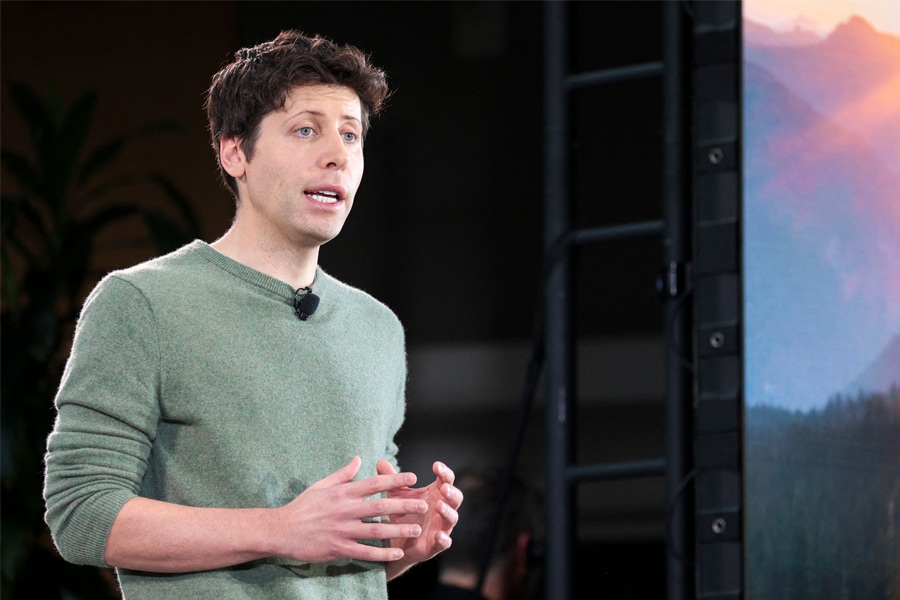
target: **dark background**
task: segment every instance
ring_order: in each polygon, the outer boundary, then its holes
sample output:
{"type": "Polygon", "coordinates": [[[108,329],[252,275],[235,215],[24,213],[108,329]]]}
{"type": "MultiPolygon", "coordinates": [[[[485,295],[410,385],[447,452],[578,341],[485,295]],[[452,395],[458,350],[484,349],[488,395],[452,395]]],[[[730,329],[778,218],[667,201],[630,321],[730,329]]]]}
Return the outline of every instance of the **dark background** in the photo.
{"type": "MultiPolygon", "coordinates": [[[[7,84],[24,82],[43,95],[55,90],[66,104],[92,88],[99,91],[98,115],[89,140],[95,143],[154,120],[173,117],[185,130],[130,147],[120,168],[141,167],[165,173],[190,200],[201,219],[201,238],[212,242],[227,229],[233,210],[231,199],[219,183],[201,109],[210,77],[238,48],[269,39],[289,27],[362,47],[387,73],[395,95],[366,140],[366,172],[353,214],[340,237],[322,250],[321,263],[330,273],[373,294],[394,309],[406,326],[410,363],[409,413],[401,438],[401,461],[425,480],[432,460],[439,458],[458,468],[468,464],[496,464],[505,460],[532,333],[543,248],[543,3],[534,2],[2,2],[2,147],[27,153],[27,134],[9,102],[7,84]]],[[[640,241],[582,253],[577,264],[577,326],[582,359],[579,457],[584,461],[654,458],[663,454],[662,353],[662,307],[655,294],[655,277],[663,253],[658,241],[640,241]]],[[[661,82],[653,79],[580,94],[576,99],[573,131],[577,223],[583,226],[654,219],[661,217],[661,82]]],[[[589,583],[592,598],[662,598],[664,495],[662,480],[620,484],[593,484],[579,495],[579,546],[576,576],[589,583]]],[[[662,38],[661,1],[573,2],[571,44],[574,72],[660,60],[662,38]]],[[[154,255],[146,230],[135,220],[106,230],[93,247],[92,278],[154,255]]],[[[542,485],[542,411],[536,406],[518,469],[538,486],[542,485]]],[[[422,567],[392,590],[392,597],[418,597],[412,588],[431,575],[433,567],[422,567]]],[[[133,202],[154,203],[153,193],[136,189],[133,202]]],[[[4,172],[4,193],[11,186],[4,172]]]]}

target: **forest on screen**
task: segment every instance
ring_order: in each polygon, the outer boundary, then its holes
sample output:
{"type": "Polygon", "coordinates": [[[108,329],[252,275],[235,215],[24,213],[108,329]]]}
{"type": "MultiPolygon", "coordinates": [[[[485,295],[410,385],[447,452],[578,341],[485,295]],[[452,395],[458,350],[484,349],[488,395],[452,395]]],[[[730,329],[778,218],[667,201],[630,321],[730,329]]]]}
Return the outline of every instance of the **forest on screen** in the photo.
{"type": "Polygon", "coordinates": [[[748,431],[745,461],[755,467],[747,471],[748,521],[757,525],[748,529],[748,560],[753,566],[747,582],[750,598],[780,599],[813,598],[820,600],[855,598],[900,600],[900,388],[893,386],[888,392],[833,397],[823,408],[806,412],[761,405],[747,407],[747,419],[754,424],[748,431]]]}

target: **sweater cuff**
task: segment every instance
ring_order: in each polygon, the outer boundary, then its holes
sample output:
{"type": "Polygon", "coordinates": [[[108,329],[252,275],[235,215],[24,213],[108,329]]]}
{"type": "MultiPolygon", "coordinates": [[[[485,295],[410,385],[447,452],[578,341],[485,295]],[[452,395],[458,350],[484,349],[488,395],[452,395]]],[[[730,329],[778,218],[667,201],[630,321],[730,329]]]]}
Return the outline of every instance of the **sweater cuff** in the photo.
{"type": "MultiPolygon", "coordinates": [[[[77,511],[69,514],[64,523],[57,527],[55,541],[60,554],[67,560],[73,563],[103,567],[110,567],[105,561],[106,546],[113,523],[124,504],[136,496],[130,491],[119,489],[100,494],[84,499],[77,511]]],[[[52,515],[48,514],[48,524],[52,519],[52,515]]]]}

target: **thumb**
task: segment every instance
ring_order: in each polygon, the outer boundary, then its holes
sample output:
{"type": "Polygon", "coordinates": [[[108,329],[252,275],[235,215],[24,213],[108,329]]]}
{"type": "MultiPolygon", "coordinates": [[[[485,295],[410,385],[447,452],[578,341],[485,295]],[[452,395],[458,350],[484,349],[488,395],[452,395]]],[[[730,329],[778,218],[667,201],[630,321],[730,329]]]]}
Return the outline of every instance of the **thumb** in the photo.
{"type": "Polygon", "coordinates": [[[398,472],[389,461],[385,459],[380,459],[376,464],[376,470],[379,475],[388,475],[395,474],[398,472]]]}
{"type": "Polygon", "coordinates": [[[361,466],[361,457],[355,456],[348,464],[311,485],[309,489],[318,488],[325,488],[349,482],[358,474],[361,466]]]}

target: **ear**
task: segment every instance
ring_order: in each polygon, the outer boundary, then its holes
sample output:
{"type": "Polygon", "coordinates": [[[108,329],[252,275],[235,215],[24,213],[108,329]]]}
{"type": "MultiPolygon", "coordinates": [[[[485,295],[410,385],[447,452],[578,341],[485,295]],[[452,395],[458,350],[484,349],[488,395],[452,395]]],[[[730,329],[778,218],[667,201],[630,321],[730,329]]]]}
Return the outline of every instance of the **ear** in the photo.
{"type": "Polygon", "coordinates": [[[240,138],[221,138],[219,148],[219,161],[224,171],[237,180],[244,176],[245,171],[246,157],[241,147],[240,138]]]}
{"type": "Polygon", "coordinates": [[[529,558],[531,539],[531,534],[527,532],[521,532],[516,536],[514,551],[514,566],[515,574],[519,577],[524,577],[528,574],[530,567],[530,556],[529,558]]]}

